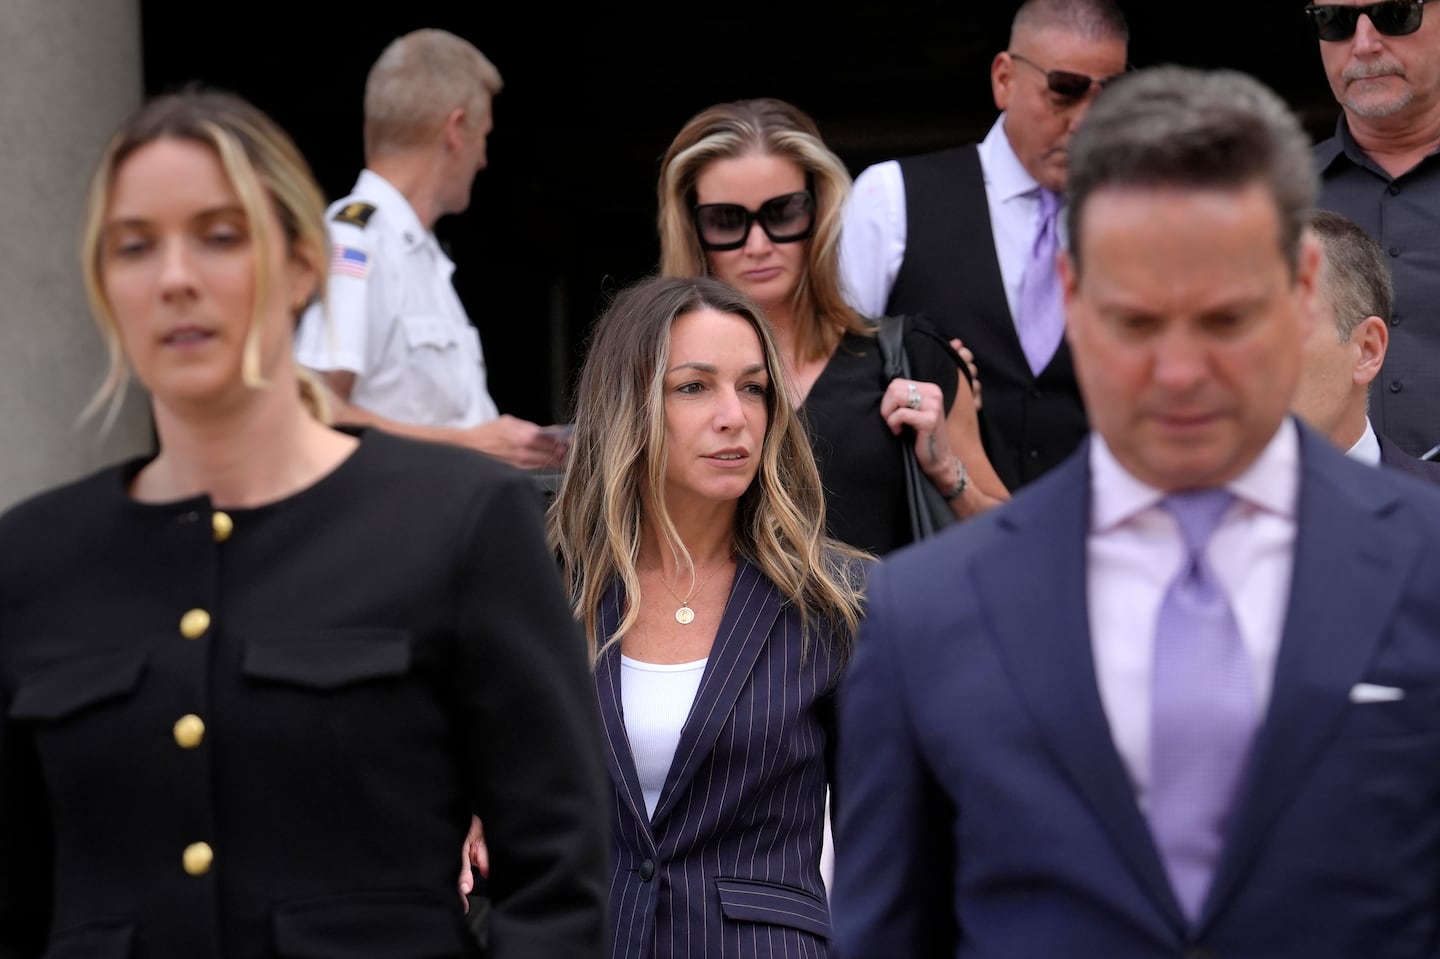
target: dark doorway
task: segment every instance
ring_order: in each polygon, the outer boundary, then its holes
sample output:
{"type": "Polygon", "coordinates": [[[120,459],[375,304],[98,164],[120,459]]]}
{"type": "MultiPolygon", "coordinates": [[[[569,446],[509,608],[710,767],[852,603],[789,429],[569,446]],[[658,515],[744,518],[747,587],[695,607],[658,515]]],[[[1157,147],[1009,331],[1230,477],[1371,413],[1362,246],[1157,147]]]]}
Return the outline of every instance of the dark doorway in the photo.
{"type": "MultiPolygon", "coordinates": [[[[872,161],[979,137],[995,117],[988,86],[989,59],[1005,44],[1015,5],[929,0],[794,2],[783,0],[744,5],[693,3],[588,5],[576,12],[541,3],[482,4],[425,0],[362,7],[262,0],[241,5],[141,0],[146,90],[152,94],[195,80],[238,92],[269,113],[293,134],[329,198],[347,192],[361,166],[361,96],[368,66],[392,37],[423,25],[449,29],[471,40],[493,60],[506,78],[490,143],[490,166],[477,180],[471,210],[436,227],[457,262],[456,286],[482,336],[494,394],[502,410],[542,422],[565,418],[569,384],[590,323],[612,289],[651,270],[656,256],[654,183],[662,150],[689,115],[714,102],[756,95],[782,96],[809,111],[854,173],[872,161]]],[[[1241,69],[1263,79],[1294,104],[1315,136],[1331,130],[1336,112],[1300,1],[1215,0],[1200,5],[1121,0],[1132,27],[1132,60],[1138,67],[1165,62],[1241,69]]]]}

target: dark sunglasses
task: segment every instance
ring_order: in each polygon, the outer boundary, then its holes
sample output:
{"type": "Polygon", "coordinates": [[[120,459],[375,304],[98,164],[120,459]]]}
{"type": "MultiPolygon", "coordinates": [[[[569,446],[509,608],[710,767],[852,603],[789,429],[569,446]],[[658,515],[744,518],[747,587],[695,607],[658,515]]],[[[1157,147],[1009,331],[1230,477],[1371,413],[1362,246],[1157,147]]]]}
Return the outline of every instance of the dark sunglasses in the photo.
{"type": "Polygon", "coordinates": [[[814,227],[814,198],[809,190],[774,197],[761,204],[758,210],[752,211],[739,204],[727,203],[694,205],[692,212],[701,247],[710,251],[724,251],[737,249],[745,245],[753,224],[758,222],[768,238],[775,243],[789,243],[809,238],[814,227]]]}
{"type": "Polygon", "coordinates": [[[1332,4],[1311,4],[1304,10],[1315,25],[1320,40],[1334,42],[1349,40],[1354,36],[1360,14],[1367,16],[1377,32],[1387,36],[1403,36],[1415,33],[1421,26],[1425,0],[1386,0],[1356,7],[1332,4]]]}
{"type": "Polygon", "coordinates": [[[1084,74],[1061,70],[1047,70],[1031,60],[1021,55],[1007,51],[1012,59],[1030,66],[1044,74],[1048,89],[1056,95],[1066,99],[1079,100],[1088,95],[1092,87],[1103,88],[1115,80],[1119,75],[1101,78],[1093,78],[1084,74]]]}

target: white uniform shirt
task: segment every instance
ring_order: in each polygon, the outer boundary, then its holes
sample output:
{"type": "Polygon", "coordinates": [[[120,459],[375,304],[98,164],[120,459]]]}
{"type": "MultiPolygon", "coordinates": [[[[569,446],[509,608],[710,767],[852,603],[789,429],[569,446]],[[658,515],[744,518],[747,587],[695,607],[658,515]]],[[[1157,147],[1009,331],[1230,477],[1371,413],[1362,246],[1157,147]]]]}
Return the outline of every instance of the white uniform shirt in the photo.
{"type": "MultiPolygon", "coordinates": [[[[865,168],[856,179],[846,210],[841,236],[841,271],[847,301],[864,315],[883,316],[905,254],[908,228],[903,174],[899,162],[891,159],[865,168]]],[[[1015,315],[1022,277],[1040,217],[1039,184],[1023,167],[1004,133],[1002,112],[977,148],[986,192],[992,236],[1011,316],[1015,315]]],[[[1063,246],[1068,240],[1063,229],[1059,238],[1063,246]]]]}
{"type": "Polygon", "coordinates": [[[410,204],[394,186],[370,170],[361,173],[351,194],[333,203],[326,212],[331,245],[328,284],[330,322],[328,329],[318,304],[305,312],[296,335],[297,362],[316,371],[346,370],[356,375],[350,403],[399,422],[434,426],[469,427],[493,419],[499,414],[487,388],[485,366],[478,333],[470,322],[451,281],[454,264],[442,250],[434,234],[424,229],[410,204]],[[338,218],[352,203],[374,206],[368,217],[338,218]]]}

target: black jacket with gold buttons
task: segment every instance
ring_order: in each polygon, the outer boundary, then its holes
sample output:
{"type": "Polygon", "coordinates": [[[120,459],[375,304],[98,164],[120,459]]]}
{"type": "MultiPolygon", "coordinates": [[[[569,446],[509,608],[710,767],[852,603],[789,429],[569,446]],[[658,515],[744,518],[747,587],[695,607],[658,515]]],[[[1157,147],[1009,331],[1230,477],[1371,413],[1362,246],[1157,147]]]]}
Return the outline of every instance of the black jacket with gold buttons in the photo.
{"type": "Polygon", "coordinates": [[[583,642],[542,534],[540,494],[525,475],[481,454],[369,431],[344,465],[296,496],[260,508],[219,512],[204,497],[163,505],[137,504],[125,491],[142,460],[113,468],[17,505],[0,525],[0,957],[383,957],[391,959],[480,955],[465,928],[456,886],[462,841],[472,810],[484,819],[492,858],[487,956],[506,957],[599,956],[605,919],[607,794],[596,701],[583,642]]]}

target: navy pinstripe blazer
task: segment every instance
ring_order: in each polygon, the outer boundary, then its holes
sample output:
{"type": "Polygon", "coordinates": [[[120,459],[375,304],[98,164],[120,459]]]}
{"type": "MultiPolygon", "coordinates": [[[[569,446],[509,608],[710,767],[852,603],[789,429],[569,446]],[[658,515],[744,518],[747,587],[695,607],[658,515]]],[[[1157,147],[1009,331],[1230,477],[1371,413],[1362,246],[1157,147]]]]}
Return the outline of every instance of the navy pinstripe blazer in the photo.
{"type": "MultiPolygon", "coordinates": [[[[803,657],[798,616],[759,569],[742,558],[696,695],[653,817],[648,818],[623,719],[619,647],[610,647],[597,662],[596,678],[608,747],[606,760],[613,787],[612,825],[611,956],[615,959],[666,959],[677,956],[741,959],[828,957],[829,913],[819,868],[833,730],[833,697],[840,661],[825,643],[813,642],[803,657]]],[[[602,635],[610,635],[621,614],[618,587],[606,599],[600,615],[602,635]]]]}

